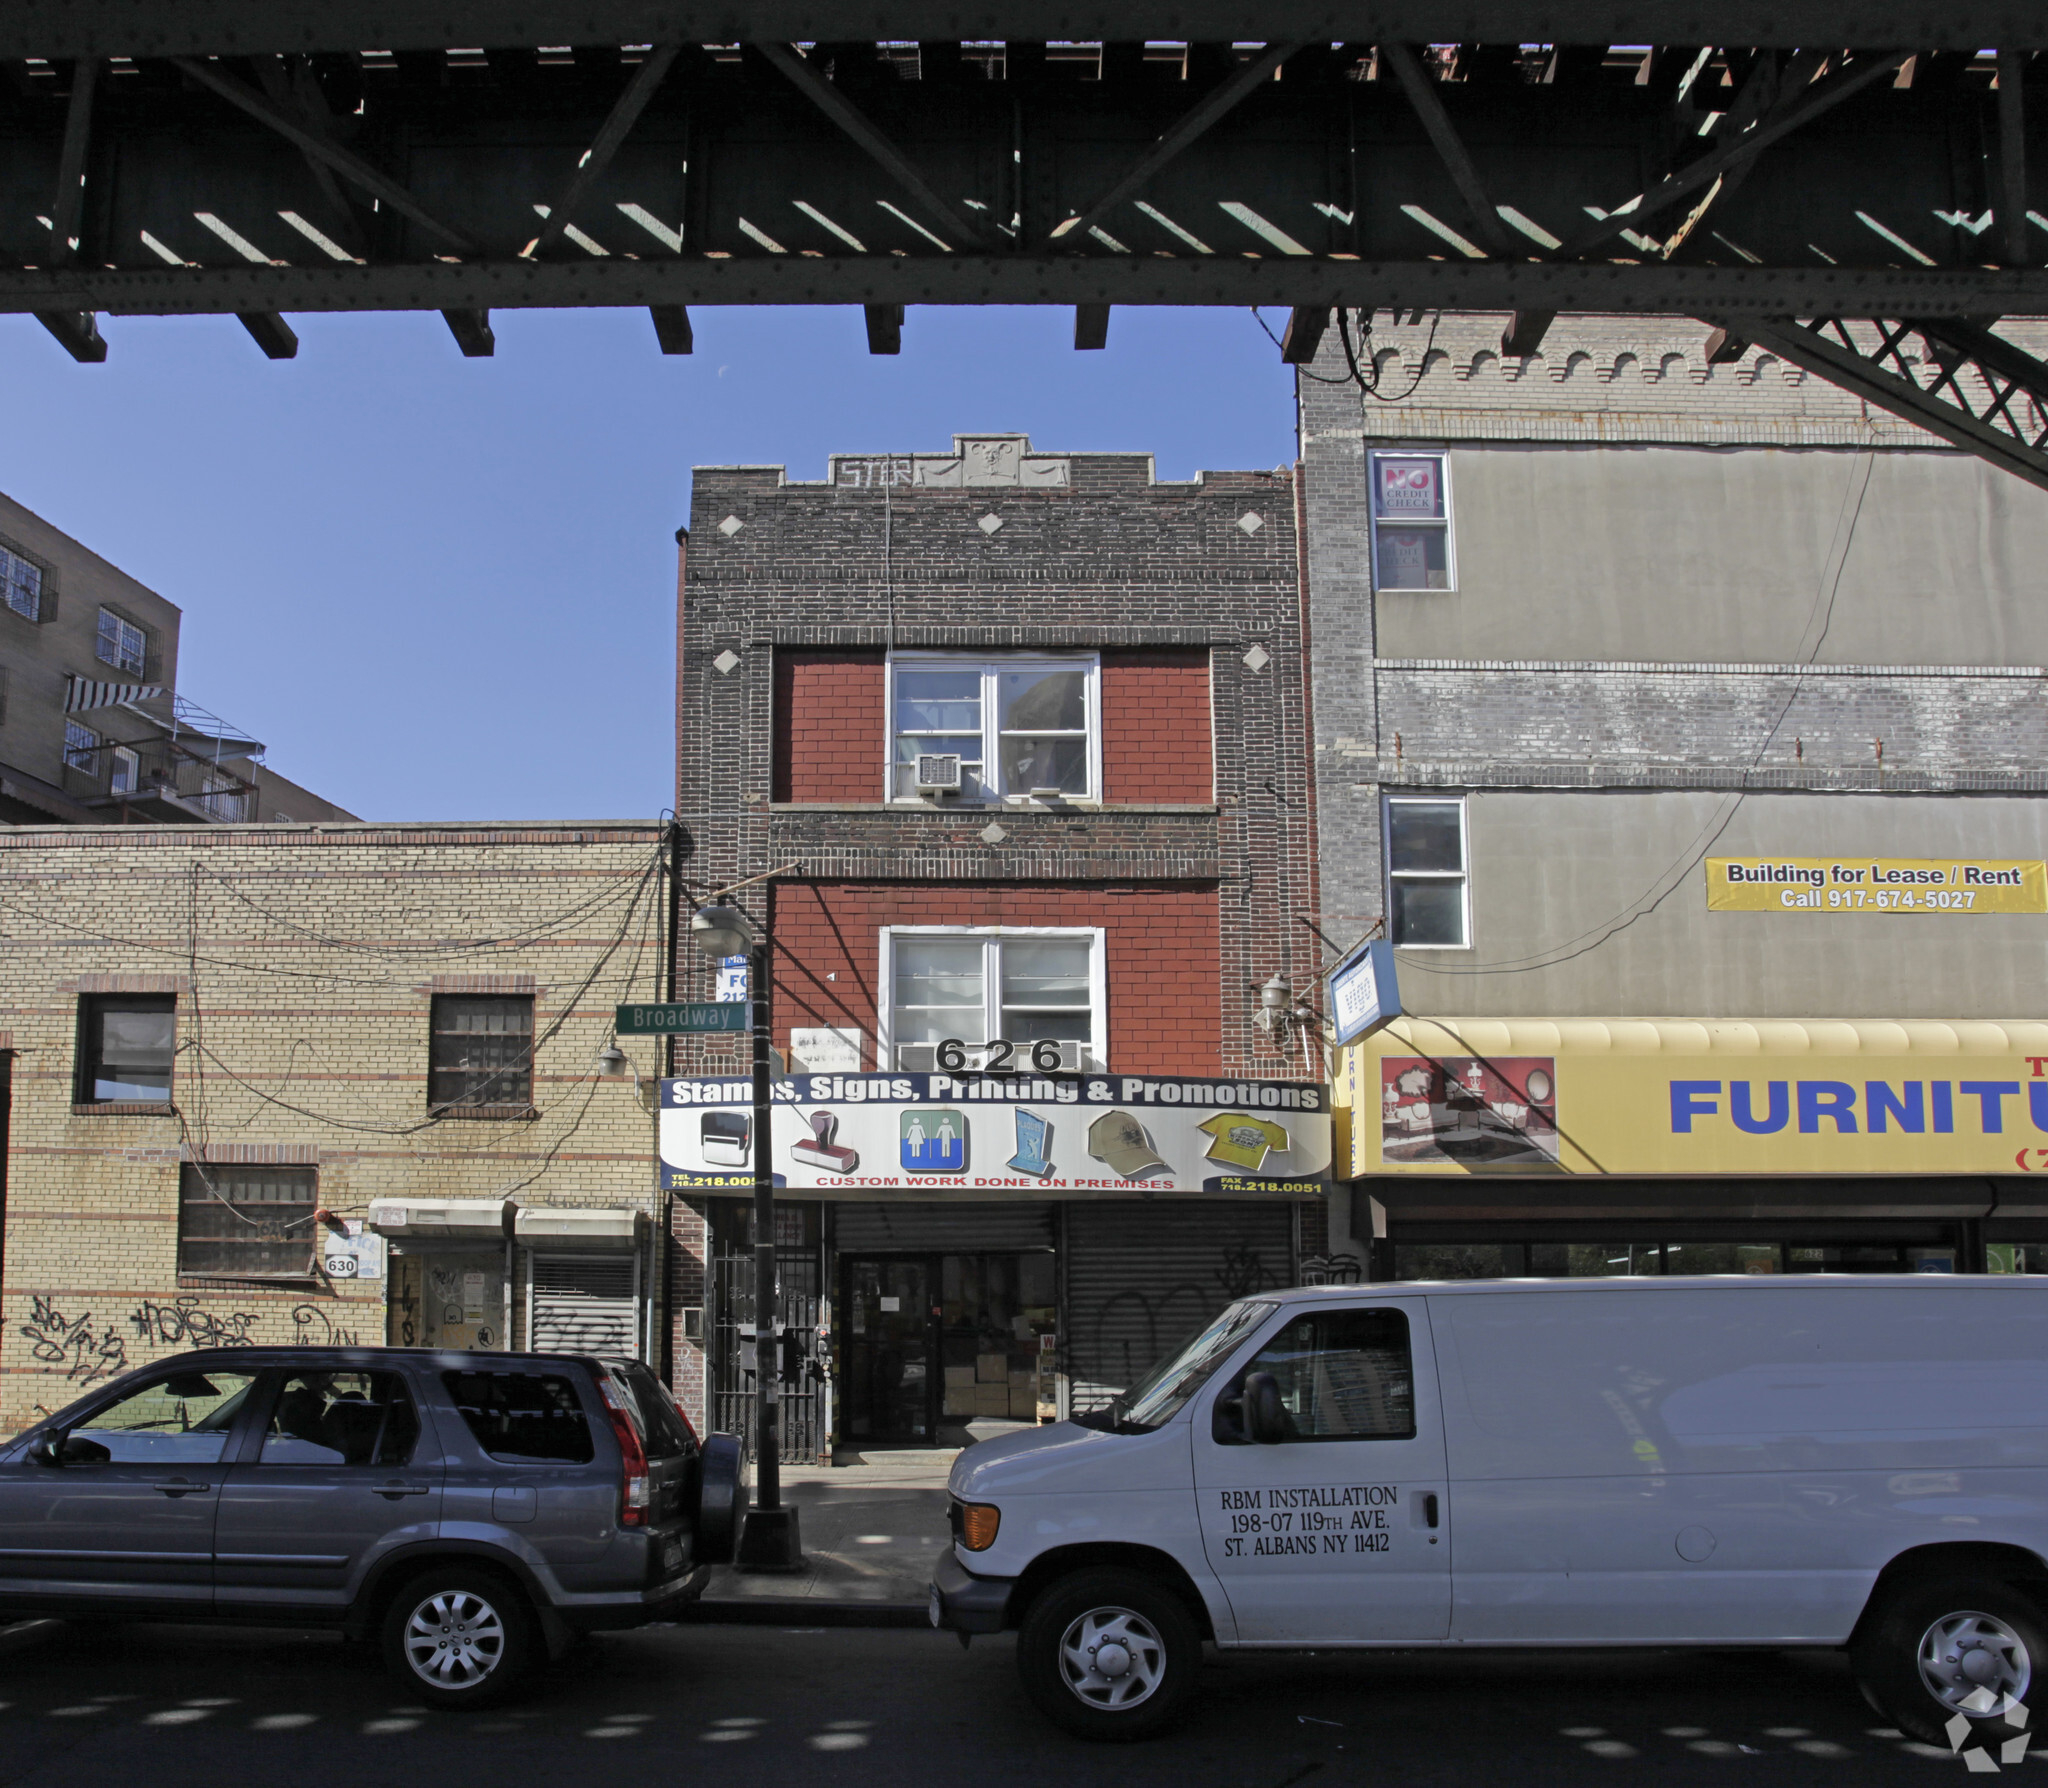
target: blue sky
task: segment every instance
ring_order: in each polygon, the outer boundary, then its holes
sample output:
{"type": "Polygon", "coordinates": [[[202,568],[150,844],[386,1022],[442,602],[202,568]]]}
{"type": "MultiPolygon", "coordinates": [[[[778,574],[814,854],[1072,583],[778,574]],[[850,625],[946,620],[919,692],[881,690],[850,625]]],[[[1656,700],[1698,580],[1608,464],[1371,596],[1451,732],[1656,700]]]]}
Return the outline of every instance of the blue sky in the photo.
{"type": "Polygon", "coordinates": [[[8,427],[0,431],[0,488],[184,608],[180,691],[266,740],[271,767],[369,819],[592,817],[653,814],[670,801],[675,528],[685,520],[693,464],[770,463],[816,480],[830,451],[937,450],[956,432],[1021,430],[1048,449],[1151,451],[1164,478],[1208,468],[1273,468],[1294,458],[1292,387],[1272,344],[1246,311],[1115,311],[1106,352],[1075,353],[1069,309],[911,309],[899,358],[869,356],[859,309],[694,310],[695,355],[662,357],[644,311],[495,312],[496,357],[465,361],[437,315],[298,316],[299,358],[271,364],[232,319],[104,318],[108,362],[79,367],[29,318],[0,318],[8,427]]]}

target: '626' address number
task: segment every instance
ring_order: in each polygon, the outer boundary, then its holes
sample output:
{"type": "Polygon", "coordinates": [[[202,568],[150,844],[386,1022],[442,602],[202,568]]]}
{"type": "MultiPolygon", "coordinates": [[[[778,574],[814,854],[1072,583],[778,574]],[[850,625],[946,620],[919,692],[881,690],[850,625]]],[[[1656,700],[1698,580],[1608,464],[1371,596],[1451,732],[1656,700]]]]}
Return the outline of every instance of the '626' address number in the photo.
{"type": "Polygon", "coordinates": [[[969,1068],[968,1049],[977,1048],[987,1051],[981,1071],[992,1074],[1021,1073],[1028,1070],[1040,1073],[1054,1073],[1062,1067],[1062,1048],[1057,1040],[1041,1039],[1027,1046],[1001,1039],[992,1040],[984,1045],[971,1045],[959,1038],[945,1038],[937,1044],[936,1061],[942,1072],[957,1073],[969,1068]]]}

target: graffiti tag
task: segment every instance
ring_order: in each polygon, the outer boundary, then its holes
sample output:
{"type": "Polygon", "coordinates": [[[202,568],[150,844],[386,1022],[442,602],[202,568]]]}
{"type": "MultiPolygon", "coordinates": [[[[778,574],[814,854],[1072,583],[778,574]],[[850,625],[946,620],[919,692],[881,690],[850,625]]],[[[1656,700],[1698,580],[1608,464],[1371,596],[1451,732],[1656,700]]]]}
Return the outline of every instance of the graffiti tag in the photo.
{"type": "Polygon", "coordinates": [[[175,1345],[228,1348],[253,1346],[254,1338],[249,1331],[257,1319],[256,1313],[245,1311],[222,1312],[201,1307],[195,1298],[185,1297],[169,1305],[146,1300],[131,1313],[130,1324],[139,1338],[175,1345]]]}
{"type": "Polygon", "coordinates": [[[18,1331],[31,1343],[31,1356],[47,1372],[61,1371],[66,1379],[85,1386],[127,1370],[125,1342],[110,1324],[96,1336],[89,1311],[75,1319],[66,1319],[47,1297],[33,1296],[31,1320],[18,1331]]]}

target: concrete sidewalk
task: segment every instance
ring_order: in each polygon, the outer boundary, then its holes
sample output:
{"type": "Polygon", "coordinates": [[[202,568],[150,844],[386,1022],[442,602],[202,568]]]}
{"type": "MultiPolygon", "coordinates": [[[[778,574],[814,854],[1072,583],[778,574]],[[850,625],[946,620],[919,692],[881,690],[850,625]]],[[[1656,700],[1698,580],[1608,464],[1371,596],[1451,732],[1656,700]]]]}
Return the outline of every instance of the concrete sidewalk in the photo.
{"type": "Polygon", "coordinates": [[[783,1502],[799,1510],[804,1565],[797,1573],[770,1573],[715,1566],[704,1592],[685,1618],[691,1621],[823,1625],[923,1625],[927,1618],[927,1591],[933,1565],[950,1540],[946,1517],[946,1479],[957,1453],[943,1448],[840,1455],[849,1462],[830,1467],[785,1466],[782,1472],[783,1502]]]}

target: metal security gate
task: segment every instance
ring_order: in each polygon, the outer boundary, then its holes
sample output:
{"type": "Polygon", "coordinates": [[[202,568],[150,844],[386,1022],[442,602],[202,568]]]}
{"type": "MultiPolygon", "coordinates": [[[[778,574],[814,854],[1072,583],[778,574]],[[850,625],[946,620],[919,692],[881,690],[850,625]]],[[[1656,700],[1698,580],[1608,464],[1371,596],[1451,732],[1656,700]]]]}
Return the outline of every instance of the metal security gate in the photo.
{"type": "Polygon", "coordinates": [[[1159,1201],[1074,1202],[1066,1207],[1064,1366],[1072,1414],[1098,1408],[1139,1379],[1165,1351],[1205,1324],[1236,1298],[1296,1283],[1292,1201],[1159,1201]]]}
{"type": "Polygon", "coordinates": [[[577,1353],[637,1357],[639,1353],[639,1261],[637,1253],[611,1255],[532,1255],[529,1262],[527,1324],[529,1350],[547,1353],[577,1353]]]}
{"type": "MultiPolygon", "coordinates": [[[[817,1248],[778,1247],[778,1326],[782,1332],[780,1456],[785,1460],[828,1462],[828,1377],[821,1355],[821,1283],[817,1248]]],[[[750,1460],[755,1444],[755,1262],[752,1253],[715,1254],[710,1262],[713,1300],[711,1331],[713,1429],[740,1437],[750,1460]]]]}

